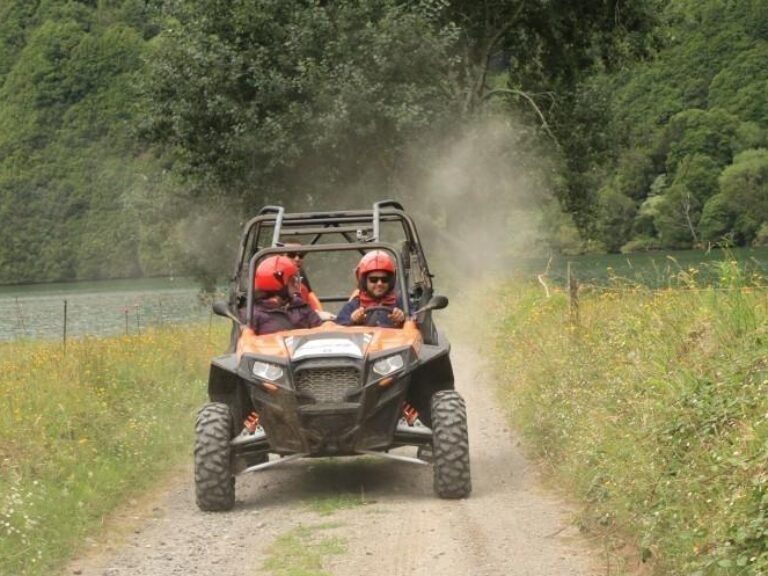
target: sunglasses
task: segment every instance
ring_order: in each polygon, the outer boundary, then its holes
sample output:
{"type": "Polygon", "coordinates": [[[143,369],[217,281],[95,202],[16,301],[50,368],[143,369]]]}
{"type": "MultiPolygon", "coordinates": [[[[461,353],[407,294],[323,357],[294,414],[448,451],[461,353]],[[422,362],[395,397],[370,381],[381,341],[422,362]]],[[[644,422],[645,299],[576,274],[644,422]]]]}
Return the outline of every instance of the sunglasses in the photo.
{"type": "Polygon", "coordinates": [[[367,282],[372,284],[383,283],[388,283],[388,278],[385,276],[368,276],[367,278],[367,282]]]}
{"type": "Polygon", "coordinates": [[[287,257],[291,259],[302,259],[304,258],[304,254],[300,253],[286,253],[286,257],[287,257]]]}

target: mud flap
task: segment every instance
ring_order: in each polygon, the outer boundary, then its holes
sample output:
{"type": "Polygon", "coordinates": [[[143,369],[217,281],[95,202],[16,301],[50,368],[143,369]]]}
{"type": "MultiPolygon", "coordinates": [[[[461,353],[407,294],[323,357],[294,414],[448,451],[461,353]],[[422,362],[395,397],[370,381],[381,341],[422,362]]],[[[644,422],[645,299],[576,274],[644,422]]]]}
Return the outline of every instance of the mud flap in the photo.
{"type": "Polygon", "coordinates": [[[418,411],[420,420],[427,426],[431,428],[431,400],[434,393],[443,390],[454,390],[454,376],[449,354],[451,348],[446,344],[441,346],[424,345],[420,355],[421,364],[413,373],[407,400],[418,411]]]}
{"type": "Polygon", "coordinates": [[[235,354],[227,354],[213,358],[209,371],[208,394],[211,402],[220,402],[226,404],[230,407],[234,421],[236,427],[241,424],[253,409],[251,401],[248,395],[248,388],[237,374],[237,359],[235,354]]]}

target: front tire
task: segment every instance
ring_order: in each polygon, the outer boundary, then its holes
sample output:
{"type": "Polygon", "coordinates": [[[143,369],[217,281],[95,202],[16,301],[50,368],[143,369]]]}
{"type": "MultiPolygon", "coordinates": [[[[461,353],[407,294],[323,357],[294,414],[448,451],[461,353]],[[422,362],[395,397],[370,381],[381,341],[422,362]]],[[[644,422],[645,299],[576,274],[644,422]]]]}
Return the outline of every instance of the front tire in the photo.
{"type": "Polygon", "coordinates": [[[232,469],[232,460],[230,444],[233,427],[233,419],[227,404],[213,402],[204,405],[198,413],[196,424],[196,440],[194,453],[196,501],[199,508],[204,511],[225,511],[233,508],[235,500],[235,481],[232,469]]]}
{"type": "Polygon", "coordinates": [[[434,483],[435,493],[442,498],[466,498],[472,490],[471,482],[468,434],[465,401],[455,390],[446,390],[435,393],[432,398],[433,461],[434,483]]]}

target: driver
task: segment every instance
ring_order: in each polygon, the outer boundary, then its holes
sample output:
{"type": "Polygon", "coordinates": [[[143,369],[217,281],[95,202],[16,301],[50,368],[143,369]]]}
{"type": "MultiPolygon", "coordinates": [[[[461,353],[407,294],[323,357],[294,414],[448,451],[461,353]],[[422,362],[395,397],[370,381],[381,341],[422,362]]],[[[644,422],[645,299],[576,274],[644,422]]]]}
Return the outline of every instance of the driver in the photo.
{"type": "Polygon", "coordinates": [[[323,323],[318,314],[298,295],[300,279],[298,267],[291,258],[276,255],[267,257],[258,264],[255,275],[254,286],[257,292],[254,296],[252,327],[256,334],[263,335],[285,330],[305,328],[313,328],[323,323]]]}
{"type": "Polygon", "coordinates": [[[340,311],[336,319],[336,323],[347,326],[354,325],[360,325],[399,328],[403,326],[405,318],[400,297],[395,294],[396,267],[392,256],[383,250],[374,250],[364,255],[355,270],[359,290],[357,295],[348,301],[340,311]]]}

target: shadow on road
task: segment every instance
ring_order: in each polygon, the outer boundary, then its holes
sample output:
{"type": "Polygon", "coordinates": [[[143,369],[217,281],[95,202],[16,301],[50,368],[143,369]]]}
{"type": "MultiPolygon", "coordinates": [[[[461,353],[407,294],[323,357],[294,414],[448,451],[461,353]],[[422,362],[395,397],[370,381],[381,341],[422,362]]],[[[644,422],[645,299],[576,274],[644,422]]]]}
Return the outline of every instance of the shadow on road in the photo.
{"type": "Polygon", "coordinates": [[[238,478],[238,508],[246,509],[255,508],[265,509],[293,504],[305,504],[309,501],[334,497],[360,498],[364,502],[386,500],[394,497],[412,499],[433,498],[432,487],[432,469],[428,467],[369,457],[349,457],[351,458],[310,459],[288,464],[284,467],[238,478]]]}

